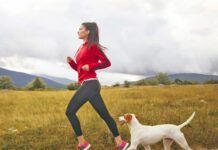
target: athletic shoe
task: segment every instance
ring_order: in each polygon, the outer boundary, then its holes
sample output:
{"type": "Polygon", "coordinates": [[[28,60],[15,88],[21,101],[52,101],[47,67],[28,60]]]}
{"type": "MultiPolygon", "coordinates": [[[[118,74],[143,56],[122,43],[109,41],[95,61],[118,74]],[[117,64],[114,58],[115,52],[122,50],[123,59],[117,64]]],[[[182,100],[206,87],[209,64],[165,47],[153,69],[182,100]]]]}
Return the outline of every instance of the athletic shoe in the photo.
{"type": "Polygon", "coordinates": [[[115,150],[126,150],[129,144],[130,143],[125,142],[127,141],[122,140],[121,144],[118,146],[117,145],[115,150]]]}
{"type": "Polygon", "coordinates": [[[79,144],[76,145],[76,150],[89,150],[90,146],[91,148],[91,144],[89,144],[86,140],[82,145],[79,146],[79,144]]]}

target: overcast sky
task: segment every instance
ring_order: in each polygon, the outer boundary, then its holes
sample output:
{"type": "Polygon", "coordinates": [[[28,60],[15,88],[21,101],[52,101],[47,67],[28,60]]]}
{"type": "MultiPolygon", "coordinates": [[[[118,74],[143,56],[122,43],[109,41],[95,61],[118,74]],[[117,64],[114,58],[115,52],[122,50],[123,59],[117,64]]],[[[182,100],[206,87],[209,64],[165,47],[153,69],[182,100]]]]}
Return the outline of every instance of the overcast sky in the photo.
{"type": "Polygon", "coordinates": [[[67,56],[73,57],[82,41],[77,38],[77,31],[82,22],[89,21],[95,21],[98,25],[100,29],[100,42],[109,49],[106,54],[111,61],[111,67],[97,71],[100,80],[105,83],[111,83],[116,81],[131,80],[136,80],[157,72],[178,73],[189,72],[209,74],[218,74],[218,4],[217,0],[170,0],[166,1],[162,0],[84,0],[82,1],[68,0],[0,0],[0,67],[36,74],[45,74],[54,76],[65,77],[70,79],[77,80],[77,73],[70,68],[66,61],[67,56]]]}

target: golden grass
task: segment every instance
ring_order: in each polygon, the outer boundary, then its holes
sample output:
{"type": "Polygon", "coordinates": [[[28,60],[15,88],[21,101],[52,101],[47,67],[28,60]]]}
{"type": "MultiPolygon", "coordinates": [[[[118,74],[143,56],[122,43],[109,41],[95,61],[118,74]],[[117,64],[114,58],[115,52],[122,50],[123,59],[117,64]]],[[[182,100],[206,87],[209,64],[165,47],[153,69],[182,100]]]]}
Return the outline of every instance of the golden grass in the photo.
{"type": "MultiPolygon", "coordinates": [[[[184,127],[182,130],[188,142],[193,149],[218,149],[218,85],[196,85],[176,86],[172,85],[163,87],[155,86],[138,86],[127,88],[121,88],[117,87],[111,88],[102,88],[101,93],[107,107],[113,118],[117,121],[119,116],[129,112],[137,114],[141,123],[151,125],[170,123],[175,124],[179,124],[185,121],[195,110],[196,114],[191,123],[191,127],[184,127]]],[[[77,141],[76,137],[65,114],[66,107],[75,91],[0,91],[0,149],[75,149],[75,145],[77,141]]],[[[92,145],[92,150],[113,150],[115,145],[113,137],[104,121],[97,114],[88,102],[77,112],[83,130],[84,136],[92,145]]],[[[121,135],[125,140],[130,141],[130,136],[127,125],[121,126],[117,124],[121,135]]],[[[161,142],[151,147],[156,150],[163,149],[161,142]]],[[[181,148],[174,142],[173,149],[177,150],[181,148]]],[[[143,149],[140,145],[138,149],[143,149]]]]}

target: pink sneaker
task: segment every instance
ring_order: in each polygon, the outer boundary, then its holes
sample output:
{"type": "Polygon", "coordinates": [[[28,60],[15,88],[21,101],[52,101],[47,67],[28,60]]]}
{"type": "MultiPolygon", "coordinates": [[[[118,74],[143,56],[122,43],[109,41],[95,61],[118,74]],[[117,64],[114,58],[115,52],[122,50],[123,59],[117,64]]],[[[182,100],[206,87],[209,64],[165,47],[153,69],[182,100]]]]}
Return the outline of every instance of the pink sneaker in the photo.
{"type": "Polygon", "coordinates": [[[90,145],[86,140],[80,147],[78,143],[76,146],[76,150],[87,150],[91,147],[91,143],[90,145]]]}
{"type": "Polygon", "coordinates": [[[122,140],[122,142],[118,147],[117,145],[115,150],[126,150],[129,144],[130,143],[125,142],[127,141],[122,140]]]}

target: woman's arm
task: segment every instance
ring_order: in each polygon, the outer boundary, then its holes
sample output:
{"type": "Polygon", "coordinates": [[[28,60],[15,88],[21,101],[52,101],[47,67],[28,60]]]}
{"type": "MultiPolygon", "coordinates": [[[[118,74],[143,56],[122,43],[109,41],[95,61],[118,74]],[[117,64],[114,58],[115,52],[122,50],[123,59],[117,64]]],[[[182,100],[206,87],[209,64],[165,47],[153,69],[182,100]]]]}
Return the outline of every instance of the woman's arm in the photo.
{"type": "Polygon", "coordinates": [[[95,55],[99,58],[100,62],[87,64],[89,65],[89,70],[92,71],[99,69],[107,68],[107,67],[111,66],[111,62],[110,61],[107,57],[104,52],[98,49],[96,45],[93,45],[92,47],[92,51],[94,54],[95,55]]]}
{"type": "Polygon", "coordinates": [[[76,71],[77,71],[77,65],[71,57],[67,57],[67,60],[71,67],[72,68],[76,71]]]}

